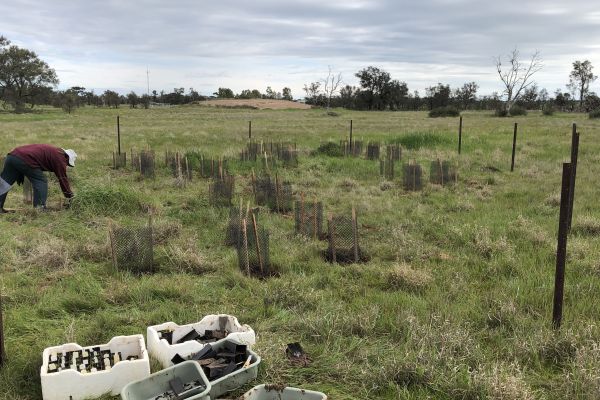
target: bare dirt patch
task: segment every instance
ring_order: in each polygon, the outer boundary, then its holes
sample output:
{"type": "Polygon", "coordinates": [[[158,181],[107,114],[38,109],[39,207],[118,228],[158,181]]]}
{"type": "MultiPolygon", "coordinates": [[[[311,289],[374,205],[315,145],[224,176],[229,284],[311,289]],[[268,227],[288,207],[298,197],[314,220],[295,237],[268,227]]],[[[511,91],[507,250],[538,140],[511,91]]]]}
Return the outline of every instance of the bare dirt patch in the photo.
{"type": "Polygon", "coordinates": [[[205,106],[215,107],[234,108],[270,109],[310,109],[311,106],[303,103],[286,100],[266,99],[215,99],[213,100],[199,101],[198,105],[205,106]]]}

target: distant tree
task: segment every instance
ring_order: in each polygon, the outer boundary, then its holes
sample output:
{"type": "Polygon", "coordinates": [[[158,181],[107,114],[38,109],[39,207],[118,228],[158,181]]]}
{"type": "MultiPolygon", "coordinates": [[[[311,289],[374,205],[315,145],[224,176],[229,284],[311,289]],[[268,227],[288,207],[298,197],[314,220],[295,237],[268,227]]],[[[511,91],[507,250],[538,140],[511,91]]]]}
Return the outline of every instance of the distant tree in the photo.
{"type": "Polygon", "coordinates": [[[304,85],[304,90],[306,94],[305,98],[307,103],[310,104],[314,105],[318,105],[318,101],[321,91],[320,92],[321,83],[319,82],[312,82],[312,83],[304,85]]]}
{"type": "Polygon", "coordinates": [[[264,98],[269,99],[274,99],[276,98],[276,94],[271,87],[272,86],[268,86],[265,93],[264,98]]]}
{"type": "Polygon", "coordinates": [[[537,85],[534,83],[524,91],[519,102],[524,107],[527,109],[531,109],[536,108],[537,101],[539,96],[538,89],[537,85]]]}
{"type": "Polygon", "coordinates": [[[576,91],[579,95],[579,103],[580,109],[582,109],[585,97],[589,91],[590,84],[598,78],[592,73],[593,67],[589,60],[582,61],[584,62],[578,61],[573,62],[573,69],[569,76],[570,80],[567,86],[575,95],[576,91]]]}
{"type": "Polygon", "coordinates": [[[151,96],[151,98],[153,102],[157,102],[158,98],[158,94],[156,90],[153,90],[151,96]]]}
{"type": "Polygon", "coordinates": [[[506,101],[504,105],[504,113],[508,114],[513,105],[520,97],[525,89],[533,83],[531,80],[534,74],[540,71],[543,66],[539,52],[537,51],[532,55],[528,63],[525,64],[519,60],[519,51],[515,48],[507,57],[507,68],[503,68],[502,59],[501,55],[495,58],[495,63],[496,69],[504,87],[504,93],[506,96],[506,101]]]}
{"type": "Polygon", "coordinates": [[[600,110],[600,97],[597,96],[596,93],[592,92],[588,92],[588,93],[585,99],[584,105],[584,109],[586,112],[590,112],[598,110],[600,110]]]}
{"type": "Polygon", "coordinates": [[[426,92],[427,100],[429,105],[429,109],[432,110],[435,108],[444,107],[448,106],[450,102],[451,90],[449,85],[443,85],[442,83],[438,83],[437,85],[426,88],[426,92]]]}
{"type": "Polygon", "coordinates": [[[477,97],[476,94],[479,87],[477,83],[473,82],[464,83],[462,87],[455,90],[454,96],[459,105],[461,109],[465,110],[475,102],[477,97]]]}
{"type": "Polygon", "coordinates": [[[145,109],[149,109],[150,105],[151,98],[149,95],[145,94],[140,97],[140,102],[144,108],[145,109]]]}
{"type": "Polygon", "coordinates": [[[388,99],[390,109],[398,110],[404,107],[408,99],[408,95],[409,91],[407,84],[405,82],[401,82],[397,80],[392,80],[387,88],[387,94],[386,98],[388,99]]]}
{"type": "Polygon", "coordinates": [[[347,85],[340,89],[340,105],[345,108],[352,109],[356,108],[356,101],[359,89],[353,86],[347,85]]]}
{"type": "Polygon", "coordinates": [[[262,93],[257,89],[253,89],[251,92],[251,98],[259,99],[262,98],[262,93]]]}
{"type": "Polygon", "coordinates": [[[130,108],[136,108],[138,103],[139,103],[139,97],[136,93],[132,91],[127,96],[127,101],[130,106],[130,108]]]}
{"type": "Polygon", "coordinates": [[[556,89],[554,93],[555,96],[554,101],[555,105],[561,109],[562,110],[568,110],[573,108],[572,105],[572,101],[571,94],[567,92],[562,93],[561,89],[556,89]]]}
{"type": "Polygon", "coordinates": [[[10,45],[10,41],[4,37],[0,35],[0,91],[2,100],[12,105],[16,112],[21,112],[25,109],[25,104],[28,103],[33,107],[36,94],[49,86],[56,86],[59,81],[54,70],[48,66],[48,64],[40,59],[35,52],[25,49],[20,48],[14,45],[10,45]]]}
{"type": "Polygon", "coordinates": [[[110,90],[106,90],[102,95],[103,101],[106,106],[110,108],[118,108],[120,104],[120,98],[119,94],[115,92],[110,90]]]}
{"type": "Polygon", "coordinates": [[[286,87],[284,87],[282,91],[282,97],[285,101],[286,100],[292,101],[293,99],[292,93],[290,88],[286,87]]]}
{"type": "Polygon", "coordinates": [[[199,92],[196,91],[192,88],[190,88],[189,91],[189,95],[188,95],[190,103],[191,102],[200,101],[205,99],[204,96],[200,95],[199,92]]]}
{"type": "Polygon", "coordinates": [[[222,88],[220,87],[217,92],[212,93],[217,97],[222,99],[225,98],[233,98],[235,97],[233,92],[231,89],[227,88],[222,88]]]}
{"type": "Polygon", "coordinates": [[[330,65],[328,68],[328,75],[324,78],[321,81],[323,85],[323,90],[325,95],[326,101],[326,108],[329,109],[331,104],[331,100],[336,93],[338,93],[339,88],[342,84],[342,74],[338,72],[337,74],[332,71],[332,67],[330,65]]]}
{"type": "Polygon", "coordinates": [[[52,102],[53,106],[61,108],[66,112],[70,114],[78,107],[81,105],[81,99],[79,95],[78,96],[78,91],[72,88],[65,91],[55,93],[54,97],[52,102]]]}
{"type": "Polygon", "coordinates": [[[370,66],[363,69],[356,73],[355,76],[359,79],[362,90],[363,88],[361,95],[365,98],[369,110],[385,108],[385,102],[383,97],[386,92],[387,86],[391,80],[391,77],[389,73],[374,66],[370,66]]]}

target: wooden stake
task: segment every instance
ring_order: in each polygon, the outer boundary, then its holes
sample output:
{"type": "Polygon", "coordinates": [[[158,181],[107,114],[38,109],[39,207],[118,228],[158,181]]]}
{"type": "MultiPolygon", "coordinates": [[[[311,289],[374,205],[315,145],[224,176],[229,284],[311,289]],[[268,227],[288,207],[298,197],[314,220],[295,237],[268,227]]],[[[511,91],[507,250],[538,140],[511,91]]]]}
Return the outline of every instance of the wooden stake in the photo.
{"type": "Polygon", "coordinates": [[[313,233],[314,239],[317,239],[318,235],[317,222],[317,199],[315,195],[313,203],[313,233]]]}
{"type": "Polygon", "coordinates": [[[353,206],[352,211],[352,215],[353,237],[353,246],[355,263],[359,263],[358,239],[357,217],[355,209],[353,206]]]}
{"type": "Polygon", "coordinates": [[[559,226],[557,243],[556,260],[555,283],[553,305],[553,329],[559,329],[562,321],[562,315],[564,291],[564,282],[566,255],[568,228],[568,221],[569,203],[571,183],[570,181],[572,172],[570,163],[563,163],[561,198],[559,221],[559,226]]]}
{"type": "Polygon", "coordinates": [[[571,231],[573,209],[574,203],[574,199],[576,176],[578,157],[579,135],[577,131],[576,123],[573,124],[572,135],[571,160],[571,177],[570,182],[569,203],[568,226],[568,230],[571,231]]]}
{"type": "Polygon", "coordinates": [[[333,219],[333,215],[329,213],[328,220],[329,241],[332,260],[332,263],[337,263],[336,259],[335,240],[335,235],[334,233],[335,229],[333,219]]]}
{"type": "Polygon", "coordinates": [[[242,243],[243,247],[242,251],[244,251],[245,255],[246,264],[245,266],[247,275],[250,276],[249,252],[248,248],[247,229],[247,220],[243,218],[242,223],[242,229],[243,241],[242,243]]]}
{"type": "Polygon", "coordinates": [[[517,131],[518,127],[518,123],[516,121],[514,124],[513,143],[512,148],[511,167],[511,172],[515,171],[514,170],[515,157],[516,147],[517,131]]]}
{"type": "Polygon", "coordinates": [[[252,219],[253,229],[255,237],[255,240],[257,255],[258,260],[261,273],[264,273],[263,263],[262,259],[260,246],[257,227],[256,220],[254,213],[252,213],[252,219]]]}
{"type": "Polygon", "coordinates": [[[119,156],[121,153],[121,144],[120,127],[120,119],[118,115],[117,118],[117,133],[118,151],[119,156]]]}

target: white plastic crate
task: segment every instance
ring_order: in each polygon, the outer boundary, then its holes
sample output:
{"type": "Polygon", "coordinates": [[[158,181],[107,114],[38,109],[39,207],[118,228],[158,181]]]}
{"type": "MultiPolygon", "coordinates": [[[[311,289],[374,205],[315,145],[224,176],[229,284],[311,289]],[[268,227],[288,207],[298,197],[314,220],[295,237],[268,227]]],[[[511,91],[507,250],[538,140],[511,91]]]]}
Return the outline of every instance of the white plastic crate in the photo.
{"type": "Polygon", "coordinates": [[[200,322],[184,325],[179,325],[173,322],[168,322],[158,325],[147,327],[147,337],[149,354],[160,362],[164,369],[173,365],[171,361],[173,357],[177,354],[184,358],[188,357],[192,354],[199,352],[205,345],[195,340],[191,340],[183,343],[175,343],[181,338],[191,331],[193,327],[198,333],[203,334],[205,330],[226,330],[230,333],[224,338],[250,347],[254,345],[256,341],[255,333],[251,327],[247,325],[241,325],[238,321],[236,317],[224,314],[206,315],[200,322]],[[169,344],[166,339],[160,339],[159,331],[169,330],[173,331],[173,344],[169,344]]]}
{"type": "Polygon", "coordinates": [[[43,361],[40,374],[43,400],[81,400],[99,397],[108,393],[114,396],[119,395],[122,389],[129,383],[146,377],[150,375],[150,368],[149,359],[144,340],[143,335],[133,335],[131,336],[118,336],[113,338],[106,344],[82,347],[75,343],[70,343],[59,346],[46,348],[43,352],[43,361]],[[58,372],[48,373],[50,355],[55,354],[97,348],[109,350],[113,353],[121,352],[123,360],[118,362],[109,370],[103,370],[84,374],[76,370],[68,369],[58,372]],[[137,359],[128,361],[127,358],[135,355],[137,359]]]}
{"type": "Polygon", "coordinates": [[[289,387],[277,387],[273,385],[264,385],[264,384],[255,387],[247,392],[237,400],[327,400],[327,396],[320,392],[312,391],[289,387]]]}

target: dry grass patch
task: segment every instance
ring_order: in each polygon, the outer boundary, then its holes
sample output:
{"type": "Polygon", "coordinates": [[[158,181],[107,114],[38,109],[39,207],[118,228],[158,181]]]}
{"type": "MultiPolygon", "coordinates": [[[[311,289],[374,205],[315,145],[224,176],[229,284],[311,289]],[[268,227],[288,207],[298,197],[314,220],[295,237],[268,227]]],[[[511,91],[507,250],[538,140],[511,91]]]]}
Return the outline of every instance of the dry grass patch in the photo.
{"type": "Polygon", "coordinates": [[[402,263],[394,266],[393,269],[385,274],[385,285],[388,289],[397,290],[405,290],[410,292],[421,293],[429,286],[433,279],[431,275],[424,271],[414,269],[408,264],[402,263]]]}

